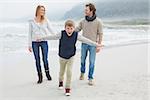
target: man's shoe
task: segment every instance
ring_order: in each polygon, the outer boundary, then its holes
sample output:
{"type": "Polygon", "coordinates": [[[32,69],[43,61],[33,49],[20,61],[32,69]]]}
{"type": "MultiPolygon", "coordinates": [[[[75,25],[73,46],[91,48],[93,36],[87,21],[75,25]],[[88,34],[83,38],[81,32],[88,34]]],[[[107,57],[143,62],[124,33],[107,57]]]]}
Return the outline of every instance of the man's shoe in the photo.
{"type": "Polygon", "coordinates": [[[81,73],[80,78],[80,80],[84,80],[84,73],[81,73]]]}
{"type": "Polygon", "coordinates": [[[94,84],[93,79],[89,79],[88,85],[89,84],[91,86],[95,85],[94,84]]]}

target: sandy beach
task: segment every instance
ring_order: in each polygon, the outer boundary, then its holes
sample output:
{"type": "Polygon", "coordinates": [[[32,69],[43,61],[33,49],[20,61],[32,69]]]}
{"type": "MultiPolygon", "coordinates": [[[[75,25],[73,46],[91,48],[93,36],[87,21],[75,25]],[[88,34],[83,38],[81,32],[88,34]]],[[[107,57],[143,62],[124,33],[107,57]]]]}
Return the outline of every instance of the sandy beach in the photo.
{"type": "MultiPolygon", "coordinates": [[[[49,52],[49,62],[50,70],[53,80],[51,81],[47,81],[44,73],[44,80],[42,84],[36,84],[37,78],[35,66],[33,56],[31,53],[23,52],[25,53],[18,52],[20,53],[5,53],[1,54],[0,61],[0,100],[149,100],[148,97],[150,87],[147,86],[150,84],[150,65],[150,53],[148,53],[148,48],[150,51],[150,44],[133,44],[135,45],[130,45],[108,48],[103,48],[100,53],[97,54],[96,60],[95,75],[94,73],[95,79],[95,85],[90,87],[87,83],[88,63],[87,65],[86,76],[85,80],[81,81],[79,80],[80,70],[80,52],[77,51],[73,68],[72,87],[72,93],[70,97],[66,97],[64,94],[64,90],[58,90],[58,77],[59,69],[58,56],[56,52],[49,52]]],[[[44,68],[43,71],[44,72],[44,68]]]]}

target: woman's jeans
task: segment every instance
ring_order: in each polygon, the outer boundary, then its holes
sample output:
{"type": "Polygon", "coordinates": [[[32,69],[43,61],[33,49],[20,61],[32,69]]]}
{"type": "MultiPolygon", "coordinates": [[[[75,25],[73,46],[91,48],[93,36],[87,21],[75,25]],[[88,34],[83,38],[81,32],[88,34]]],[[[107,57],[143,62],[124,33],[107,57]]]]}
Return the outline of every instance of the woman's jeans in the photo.
{"type": "Polygon", "coordinates": [[[48,62],[48,45],[47,41],[35,42],[37,41],[33,42],[32,43],[32,47],[35,59],[36,64],[36,68],[38,73],[42,73],[41,67],[40,56],[40,49],[41,47],[42,55],[42,60],[44,65],[45,71],[49,71],[48,62]]]}

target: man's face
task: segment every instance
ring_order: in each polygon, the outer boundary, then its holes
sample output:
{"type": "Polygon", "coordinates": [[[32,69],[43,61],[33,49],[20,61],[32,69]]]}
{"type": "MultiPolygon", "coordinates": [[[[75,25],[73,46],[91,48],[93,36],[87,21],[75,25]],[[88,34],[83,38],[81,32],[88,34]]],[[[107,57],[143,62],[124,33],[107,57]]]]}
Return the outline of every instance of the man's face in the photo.
{"type": "Polygon", "coordinates": [[[68,36],[71,36],[75,29],[73,26],[66,26],[65,28],[65,32],[66,31],[68,36]]]}
{"type": "Polygon", "coordinates": [[[85,8],[85,16],[92,16],[93,14],[92,10],[91,12],[89,6],[88,6],[86,7],[85,8]]]}

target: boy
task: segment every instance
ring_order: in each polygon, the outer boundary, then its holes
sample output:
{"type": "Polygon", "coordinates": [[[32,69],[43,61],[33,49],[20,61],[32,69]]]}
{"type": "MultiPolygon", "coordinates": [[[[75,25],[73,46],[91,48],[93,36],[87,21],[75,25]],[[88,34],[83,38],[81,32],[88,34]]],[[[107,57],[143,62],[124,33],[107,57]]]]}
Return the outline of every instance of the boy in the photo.
{"type": "Polygon", "coordinates": [[[99,45],[97,43],[83,37],[84,36],[78,35],[78,33],[74,31],[75,29],[75,25],[73,21],[71,20],[67,20],[65,23],[65,30],[63,30],[62,29],[61,34],[51,35],[53,36],[48,36],[44,37],[41,39],[39,40],[45,39],[50,40],[54,40],[59,39],[59,57],[60,57],[59,61],[60,65],[59,80],[59,89],[63,89],[63,85],[65,69],[67,68],[67,72],[66,75],[67,73],[66,79],[65,92],[66,96],[70,96],[71,85],[72,69],[73,62],[74,56],[76,52],[76,47],[75,45],[77,41],[78,40],[91,45],[99,47],[99,45]]]}

